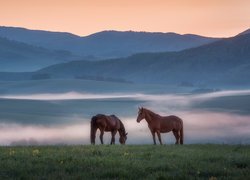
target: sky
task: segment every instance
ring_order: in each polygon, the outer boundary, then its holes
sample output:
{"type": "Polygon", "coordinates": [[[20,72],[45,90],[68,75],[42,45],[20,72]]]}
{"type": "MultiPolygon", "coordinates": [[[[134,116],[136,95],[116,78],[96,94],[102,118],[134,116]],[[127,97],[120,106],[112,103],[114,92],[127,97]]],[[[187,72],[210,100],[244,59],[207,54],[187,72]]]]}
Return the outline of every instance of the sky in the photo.
{"type": "Polygon", "coordinates": [[[233,36],[249,28],[250,28],[250,0],[158,0],[0,0],[0,26],[6,26],[23,27],[31,29],[37,29],[54,31],[69,32],[82,36],[105,30],[114,30],[125,31],[130,30],[137,31],[160,32],[174,32],[182,34],[196,34],[213,37],[228,37],[233,36]]]}

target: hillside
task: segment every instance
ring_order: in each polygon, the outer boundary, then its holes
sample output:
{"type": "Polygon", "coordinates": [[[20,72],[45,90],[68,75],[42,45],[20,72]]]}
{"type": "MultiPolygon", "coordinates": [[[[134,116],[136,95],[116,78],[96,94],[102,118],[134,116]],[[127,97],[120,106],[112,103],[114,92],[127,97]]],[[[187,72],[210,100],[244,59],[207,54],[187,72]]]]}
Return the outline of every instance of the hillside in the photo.
{"type": "Polygon", "coordinates": [[[81,61],[76,61],[68,63],[60,64],[48,67],[41,70],[35,73],[46,73],[50,74],[52,78],[75,78],[80,77],[84,78],[93,77],[113,77],[129,81],[140,83],[166,83],[175,84],[188,83],[198,85],[214,85],[243,86],[250,85],[249,83],[250,71],[248,70],[250,66],[250,34],[238,36],[232,38],[228,38],[203,46],[178,52],[166,53],[147,53],[134,55],[127,58],[119,59],[114,59],[97,62],[81,61]]]}
{"type": "Polygon", "coordinates": [[[128,31],[124,32],[114,31],[105,31],[96,33],[88,36],[82,37],[68,33],[60,32],[53,32],[37,30],[31,30],[23,28],[7,27],[0,27],[0,37],[4,37],[9,39],[26,43],[34,46],[38,46],[47,48],[53,50],[64,50],[69,51],[73,54],[79,55],[86,59],[93,60],[102,59],[106,58],[123,57],[131,55],[135,53],[146,52],[176,51],[199,46],[205,44],[218,40],[219,39],[205,37],[194,35],[181,35],[173,33],[158,33],[138,32],[128,31]]]}
{"type": "Polygon", "coordinates": [[[45,48],[39,47],[34,46],[8,39],[0,37],[0,71],[33,71],[41,68],[47,66],[54,64],[68,61],[76,59],[76,56],[73,56],[70,52],[66,51],[62,51],[49,50],[45,48]]]}
{"type": "Polygon", "coordinates": [[[106,81],[141,83],[152,83],[157,84],[162,83],[172,85],[181,85],[209,87],[249,87],[250,85],[248,78],[250,75],[249,66],[250,68],[250,34],[248,33],[230,38],[226,38],[206,45],[177,52],[147,53],[136,54],[125,58],[110,59],[99,61],[75,61],[56,64],[39,70],[30,74],[0,73],[0,80],[47,79],[84,79],[106,81]]]}

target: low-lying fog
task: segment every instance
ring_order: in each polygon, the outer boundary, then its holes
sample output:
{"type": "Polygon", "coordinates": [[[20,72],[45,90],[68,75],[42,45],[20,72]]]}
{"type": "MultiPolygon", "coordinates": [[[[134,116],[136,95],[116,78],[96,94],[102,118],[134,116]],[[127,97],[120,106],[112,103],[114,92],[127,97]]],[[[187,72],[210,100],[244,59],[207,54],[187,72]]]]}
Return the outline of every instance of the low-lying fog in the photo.
{"type": "MultiPolygon", "coordinates": [[[[128,136],[127,144],[152,144],[152,137],[147,125],[146,121],[136,122],[138,106],[143,106],[148,108],[161,115],[168,115],[173,114],[182,118],[184,122],[184,143],[219,143],[242,144],[250,144],[250,110],[248,109],[250,102],[250,90],[242,91],[224,91],[212,93],[193,95],[188,94],[176,95],[171,94],[161,95],[133,94],[83,94],[72,92],[61,94],[50,94],[16,95],[0,96],[0,127],[0,145],[20,145],[55,144],[89,144],[90,126],[90,118],[94,115],[99,113],[116,114],[124,123],[128,136]],[[54,106],[47,106],[52,104],[54,106]],[[66,121],[59,121],[62,119],[66,121]]],[[[171,132],[161,135],[165,144],[173,144],[175,139],[171,132]]],[[[104,136],[106,144],[110,142],[110,133],[105,132],[104,136]]],[[[98,131],[96,142],[100,144],[98,131]]],[[[116,138],[117,144],[119,135],[117,133],[116,138]]]]}

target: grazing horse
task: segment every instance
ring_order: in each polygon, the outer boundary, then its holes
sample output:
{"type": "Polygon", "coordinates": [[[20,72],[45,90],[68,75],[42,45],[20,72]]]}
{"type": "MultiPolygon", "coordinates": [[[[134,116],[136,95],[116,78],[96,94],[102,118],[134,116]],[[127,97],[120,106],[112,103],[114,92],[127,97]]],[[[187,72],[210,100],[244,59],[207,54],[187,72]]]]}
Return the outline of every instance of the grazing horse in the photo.
{"type": "Polygon", "coordinates": [[[104,131],[107,132],[111,132],[112,137],[111,140],[110,144],[115,144],[115,136],[118,130],[120,137],[119,142],[124,145],[127,139],[127,134],[124,126],[120,119],[114,115],[106,116],[108,115],[101,114],[97,114],[97,115],[92,117],[91,122],[91,132],[90,136],[91,144],[95,144],[95,140],[97,128],[98,129],[100,130],[100,140],[102,145],[103,143],[103,137],[104,131]]]}
{"type": "Polygon", "coordinates": [[[155,133],[157,133],[160,144],[162,145],[161,134],[159,133],[166,133],[172,131],[176,139],[176,143],[174,144],[183,144],[183,121],[179,117],[171,115],[172,116],[161,116],[145,108],[139,108],[137,119],[138,124],[142,119],[145,119],[147,121],[148,125],[153,137],[154,144],[156,144],[155,135],[155,133]]]}

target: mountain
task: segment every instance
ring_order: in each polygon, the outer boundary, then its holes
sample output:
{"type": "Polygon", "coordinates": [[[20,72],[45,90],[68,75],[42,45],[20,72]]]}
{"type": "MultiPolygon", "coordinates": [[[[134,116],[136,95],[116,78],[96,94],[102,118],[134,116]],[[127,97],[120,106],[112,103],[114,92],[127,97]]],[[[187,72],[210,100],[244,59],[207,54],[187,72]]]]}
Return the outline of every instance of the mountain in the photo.
{"type": "Polygon", "coordinates": [[[241,35],[250,34],[250,28],[238,34],[239,35],[241,35]]]}
{"type": "Polygon", "coordinates": [[[60,32],[55,32],[36,30],[31,30],[23,28],[11,27],[5,27],[1,26],[0,29],[0,37],[3,37],[35,46],[38,46],[53,50],[64,50],[83,57],[86,59],[86,57],[90,60],[95,60],[109,58],[125,57],[136,53],[147,52],[179,51],[190,48],[195,47],[213,42],[219,39],[216,38],[211,38],[188,34],[184,35],[181,35],[173,33],[158,33],[138,32],[128,31],[124,32],[114,31],[105,31],[93,34],[88,36],[82,37],[68,33],[60,32]]]}
{"type": "Polygon", "coordinates": [[[242,35],[223,39],[210,44],[178,52],[162,53],[146,53],[133,55],[127,58],[113,59],[95,62],[85,61],[77,61],[54,65],[40,70],[35,73],[40,74],[49,74],[51,78],[81,78],[86,79],[90,78],[94,79],[103,78],[115,78],[138,83],[154,83],[177,84],[190,84],[200,86],[216,86],[220,85],[227,86],[250,86],[249,76],[250,78],[250,34],[242,35]]]}
{"type": "MultiPolygon", "coordinates": [[[[250,33],[244,33],[244,34],[229,38],[225,38],[214,42],[197,47],[173,52],[140,53],[127,57],[103,60],[101,61],[75,61],[56,64],[39,70],[32,73],[0,73],[0,80],[23,80],[31,79],[36,80],[47,79],[86,79],[102,81],[109,81],[122,82],[166,84],[174,85],[212,87],[210,86],[218,87],[222,86],[231,87],[243,87],[250,86],[249,76],[250,77],[250,33]]],[[[102,40],[104,43],[105,39],[102,40]]]]}
{"type": "Polygon", "coordinates": [[[91,54],[99,53],[96,56],[113,57],[123,57],[134,54],[138,53],[147,52],[162,52],[179,51],[190,48],[199,46],[201,45],[210,43],[217,40],[217,39],[188,34],[184,35],[180,35],[175,33],[160,33],[138,32],[128,31],[124,32],[114,31],[104,31],[85,37],[87,46],[84,48],[91,54]]]}
{"type": "Polygon", "coordinates": [[[53,50],[49,50],[45,48],[39,47],[34,46],[12,40],[10,40],[6,38],[1,38],[0,36],[0,71],[33,71],[41,68],[47,66],[58,63],[69,61],[76,59],[77,58],[70,53],[71,52],[60,50],[62,51],[58,50],[57,51],[53,50]]]}

